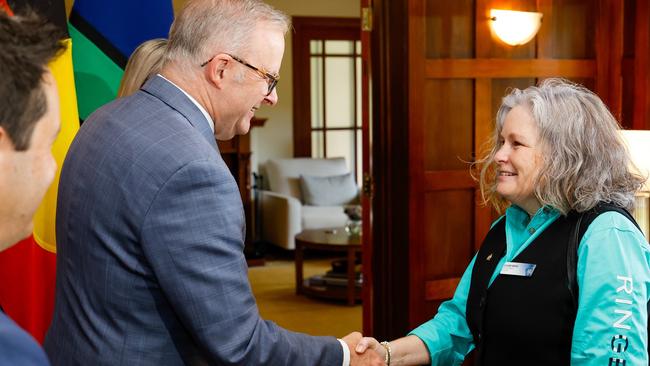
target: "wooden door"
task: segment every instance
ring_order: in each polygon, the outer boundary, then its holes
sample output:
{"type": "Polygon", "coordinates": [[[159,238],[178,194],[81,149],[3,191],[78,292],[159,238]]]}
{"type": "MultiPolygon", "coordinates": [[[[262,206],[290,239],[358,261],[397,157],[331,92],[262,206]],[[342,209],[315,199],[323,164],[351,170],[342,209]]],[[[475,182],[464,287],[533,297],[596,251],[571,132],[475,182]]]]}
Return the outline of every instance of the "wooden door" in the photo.
{"type": "Polygon", "coordinates": [[[362,180],[361,184],[362,222],[362,254],[362,263],[364,283],[362,289],[362,297],[363,307],[362,312],[363,322],[363,334],[373,334],[373,295],[373,244],[373,211],[372,199],[373,191],[373,174],[371,153],[372,145],[372,127],[370,118],[372,105],[372,101],[370,93],[371,79],[371,52],[372,12],[373,5],[371,0],[361,0],[361,47],[362,53],[361,102],[362,148],[362,180]]]}

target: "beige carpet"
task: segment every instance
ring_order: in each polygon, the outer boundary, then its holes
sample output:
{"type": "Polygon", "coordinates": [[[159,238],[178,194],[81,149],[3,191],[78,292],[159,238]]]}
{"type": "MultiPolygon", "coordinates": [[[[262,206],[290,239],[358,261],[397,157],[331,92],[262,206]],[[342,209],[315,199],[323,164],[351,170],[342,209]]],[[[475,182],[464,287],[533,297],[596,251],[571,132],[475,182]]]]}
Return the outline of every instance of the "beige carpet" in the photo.
{"type": "MultiPolygon", "coordinates": [[[[273,260],[267,262],[265,266],[249,268],[249,278],[263,319],[271,320],[283,327],[291,330],[316,335],[329,335],[341,337],[353,331],[361,331],[362,321],[362,310],[361,305],[350,306],[340,303],[317,299],[295,294],[295,275],[294,262],[287,260],[273,260]]],[[[304,264],[305,279],[312,275],[323,273],[328,269],[331,259],[308,260],[304,264]]]]}

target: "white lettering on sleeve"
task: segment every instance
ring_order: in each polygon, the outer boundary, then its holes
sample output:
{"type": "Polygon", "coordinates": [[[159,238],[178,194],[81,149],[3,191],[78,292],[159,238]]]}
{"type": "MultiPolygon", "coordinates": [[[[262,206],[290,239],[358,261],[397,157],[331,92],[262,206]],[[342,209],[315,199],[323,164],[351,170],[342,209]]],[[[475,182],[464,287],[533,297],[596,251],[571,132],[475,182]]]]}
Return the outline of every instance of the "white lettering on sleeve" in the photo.
{"type": "Polygon", "coordinates": [[[617,293],[624,290],[627,294],[632,294],[633,288],[633,281],[631,277],[622,276],[618,275],[616,280],[623,281],[623,285],[620,286],[616,291],[617,293]],[[628,288],[628,284],[629,282],[629,286],[628,288]]]}
{"type": "Polygon", "coordinates": [[[617,314],[623,314],[623,315],[620,319],[615,322],[613,326],[616,328],[626,329],[628,330],[632,328],[629,325],[621,324],[633,315],[631,311],[615,309],[614,312],[617,314]]]}

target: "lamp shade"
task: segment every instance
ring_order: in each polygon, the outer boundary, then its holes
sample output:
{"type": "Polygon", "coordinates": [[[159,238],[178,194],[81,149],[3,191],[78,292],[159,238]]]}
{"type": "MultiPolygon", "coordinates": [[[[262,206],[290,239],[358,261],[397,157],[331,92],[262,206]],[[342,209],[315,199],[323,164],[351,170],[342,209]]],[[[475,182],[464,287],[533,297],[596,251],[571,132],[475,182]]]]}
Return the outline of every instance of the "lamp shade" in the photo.
{"type": "MultiPolygon", "coordinates": [[[[638,173],[645,177],[648,177],[650,173],[650,130],[622,130],[621,135],[628,149],[633,163],[638,170],[638,173]]],[[[650,180],[645,183],[643,191],[650,191],[650,180]]]]}
{"type": "Polygon", "coordinates": [[[491,9],[490,13],[491,27],[494,34],[500,39],[507,44],[513,46],[521,45],[526,43],[533,39],[537,33],[541,25],[542,13],[494,9],[491,9]]]}

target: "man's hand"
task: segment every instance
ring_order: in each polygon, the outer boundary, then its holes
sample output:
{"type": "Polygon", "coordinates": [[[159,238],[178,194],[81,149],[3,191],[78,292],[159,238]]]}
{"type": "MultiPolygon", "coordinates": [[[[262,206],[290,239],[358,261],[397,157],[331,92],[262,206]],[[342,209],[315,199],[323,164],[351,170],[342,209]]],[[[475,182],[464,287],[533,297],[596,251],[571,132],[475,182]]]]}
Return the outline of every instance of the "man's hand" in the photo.
{"type": "Polygon", "coordinates": [[[363,354],[367,350],[373,350],[381,356],[385,358],[385,353],[386,351],[375,338],[371,337],[363,337],[358,343],[355,349],[356,353],[363,354]]]}
{"type": "Polygon", "coordinates": [[[384,356],[379,354],[375,349],[369,349],[362,353],[357,353],[355,349],[356,349],[357,345],[362,338],[362,335],[358,332],[353,332],[342,338],[343,341],[347,344],[350,351],[350,366],[364,365],[377,366],[384,366],[384,356]]]}

